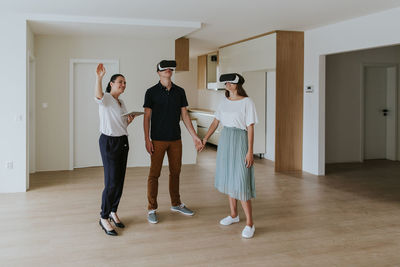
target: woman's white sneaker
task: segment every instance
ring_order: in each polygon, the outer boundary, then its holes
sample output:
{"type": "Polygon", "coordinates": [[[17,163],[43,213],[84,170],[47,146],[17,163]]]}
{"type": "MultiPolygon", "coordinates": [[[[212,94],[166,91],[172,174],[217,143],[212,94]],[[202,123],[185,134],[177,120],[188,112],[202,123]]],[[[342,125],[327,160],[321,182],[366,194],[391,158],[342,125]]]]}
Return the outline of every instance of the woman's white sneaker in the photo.
{"type": "Polygon", "coordinates": [[[242,232],[242,237],[247,238],[252,238],[254,235],[255,230],[255,226],[254,225],[251,227],[246,225],[242,232]]]}
{"type": "Polygon", "coordinates": [[[226,225],[224,226],[230,225],[234,223],[240,222],[239,221],[239,215],[237,216],[234,218],[233,218],[230,216],[228,216],[221,220],[220,223],[222,225],[226,225]]]}

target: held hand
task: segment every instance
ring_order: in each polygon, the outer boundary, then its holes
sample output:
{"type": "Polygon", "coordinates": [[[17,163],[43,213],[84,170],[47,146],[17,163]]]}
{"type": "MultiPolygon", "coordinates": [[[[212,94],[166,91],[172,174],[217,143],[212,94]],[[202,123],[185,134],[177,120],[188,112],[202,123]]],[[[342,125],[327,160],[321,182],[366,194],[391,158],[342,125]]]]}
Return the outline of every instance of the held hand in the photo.
{"type": "Polygon", "coordinates": [[[246,155],[245,162],[247,168],[249,168],[253,165],[254,161],[253,154],[248,152],[246,155]]]}
{"type": "Polygon", "coordinates": [[[195,136],[193,139],[193,141],[195,145],[197,151],[200,152],[203,150],[204,146],[202,142],[198,136],[195,136]]]}
{"type": "Polygon", "coordinates": [[[153,154],[154,150],[153,144],[150,140],[146,140],[146,144],[145,144],[147,152],[151,155],[153,154]]]}
{"type": "Polygon", "coordinates": [[[202,140],[201,141],[201,146],[199,150],[197,151],[199,152],[203,151],[203,150],[205,147],[207,140],[208,139],[204,139],[202,140]]]}
{"type": "Polygon", "coordinates": [[[205,146],[208,140],[209,139],[203,138],[203,141],[202,139],[203,146],[205,146]]]}
{"type": "Polygon", "coordinates": [[[202,152],[205,147],[205,144],[202,144],[204,143],[200,140],[201,143],[200,143],[198,152],[202,152]]]}
{"type": "Polygon", "coordinates": [[[136,116],[137,115],[128,115],[127,117],[128,125],[133,121],[136,116]]]}
{"type": "Polygon", "coordinates": [[[106,72],[106,71],[102,63],[101,63],[97,66],[96,73],[98,78],[102,79],[104,76],[106,72]]]}

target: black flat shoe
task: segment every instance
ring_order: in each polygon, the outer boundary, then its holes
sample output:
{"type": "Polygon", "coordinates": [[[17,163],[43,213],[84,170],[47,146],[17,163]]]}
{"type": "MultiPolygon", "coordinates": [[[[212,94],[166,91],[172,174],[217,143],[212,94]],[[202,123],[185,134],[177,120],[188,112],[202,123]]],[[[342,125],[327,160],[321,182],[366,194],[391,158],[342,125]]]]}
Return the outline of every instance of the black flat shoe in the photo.
{"type": "Polygon", "coordinates": [[[121,222],[117,223],[110,214],[109,219],[119,228],[125,228],[125,225],[121,222]]]}
{"type": "Polygon", "coordinates": [[[114,229],[110,231],[105,228],[101,222],[101,220],[99,220],[99,223],[100,225],[107,235],[115,236],[119,235],[118,234],[114,229]]]}

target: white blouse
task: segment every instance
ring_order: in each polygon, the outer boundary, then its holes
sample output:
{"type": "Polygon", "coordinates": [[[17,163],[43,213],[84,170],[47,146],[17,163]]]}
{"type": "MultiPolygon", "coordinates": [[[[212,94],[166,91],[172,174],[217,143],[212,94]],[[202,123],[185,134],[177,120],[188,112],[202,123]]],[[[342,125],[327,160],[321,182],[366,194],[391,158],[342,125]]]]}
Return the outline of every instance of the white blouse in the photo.
{"type": "Polygon", "coordinates": [[[118,137],[119,136],[128,135],[127,129],[128,123],[126,116],[122,117],[121,115],[127,112],[124,102],[120,99],[121,106],[118,102],[110,93],[104,93],[103,99],[98,99],[95,97],[96,102],[99,104],[100,128],[100,132],[106,135],[118,137]]]}
{"type": "Polygon", "coordinates": [[[236,100],[234,101],[229,99],[225,97],[220,103],[215,113],[215,119],[219,120],[222,125],[228,127],[233,127],[241,129],[246,130],[249,125],[258,123],[258,120],[254,103],[248,96],[240,100],[236,100]]]}

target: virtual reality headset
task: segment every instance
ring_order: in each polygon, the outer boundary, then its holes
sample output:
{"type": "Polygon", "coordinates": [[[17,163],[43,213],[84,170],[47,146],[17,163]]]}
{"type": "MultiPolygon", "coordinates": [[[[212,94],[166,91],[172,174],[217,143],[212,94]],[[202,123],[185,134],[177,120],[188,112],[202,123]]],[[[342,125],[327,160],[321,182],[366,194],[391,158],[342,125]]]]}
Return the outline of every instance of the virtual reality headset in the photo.
{"type": "Polygon", "coordinates": [[[174,60],[163,60],[157,64],[157,71],[163,71],[168,69],[175,70],[176,66],[176,61],[174,60]]]}
{"type": "Polygon", "coordinates": [[[226,74],[222,74],[220,77],[220,82],[227,83],[227,82],[235,84],[243,84],[245,81],[243,77],[240,74],[236,73],[230,73],[226,74]]]}

